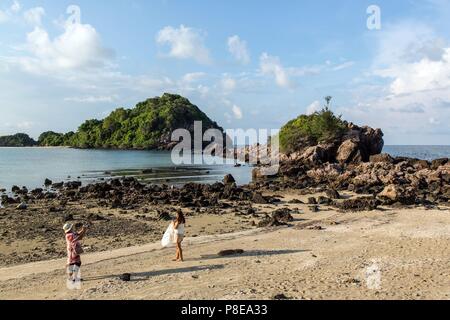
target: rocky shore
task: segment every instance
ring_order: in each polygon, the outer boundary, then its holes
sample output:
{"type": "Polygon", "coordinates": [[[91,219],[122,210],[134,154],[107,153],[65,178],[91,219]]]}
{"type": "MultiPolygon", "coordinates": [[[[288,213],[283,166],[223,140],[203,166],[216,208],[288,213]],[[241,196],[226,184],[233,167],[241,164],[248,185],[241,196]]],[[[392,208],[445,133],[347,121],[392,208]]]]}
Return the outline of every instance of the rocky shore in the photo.
{"type": "MultiPolygon", "coordinates": [[[[329,191],[331,196],[321,202],[328,203],[338,197],[338,191],[348,191],[365,196],[359,199],[348,201],[339,205],[343,209],[356,210],[375,209],[380,205],[420,205],[431,206],[439,204],[449,204],[450,196],[450,163],[448,158],[437,159],[433,161],[428,161],[403,157],[394,158],[387,154],[381,153],[384,145],[382,130],[368,127],[359,127],[353,124],[348,124],[348,133],[336,140],[314,146],[305,145],[302,149],[295,153],[281,155],[280,168],[277,175],[268,177],[264,174],[264,167],[255,169],[253,175],[254,181],[275,180],[277,188],[286,189],[300,189],[317,188],[329,191]]],[[[263,182],[263,186],[270,187],[271,182],[263,182]]],[[[257,148],[248,152],[257,152],[257,148]]]]}
{"type": "MultiPolygon", "coordinates": [[[[88,250],[95,251],[141,244],[159,240],[176,210],[182,208],[190,222],[190,236],[227,233],[255,228],[275,227],[290,224],[295,216],[305,211],[314,213],[331,210],[342,212],[372,211],[395,207],[450,208],[450,163],[447,158],[430,161],[400,157],[395,158],[381,153],[384,144],[381,130],[349,124],[348,133],[338,140],[313,146],[307,144],[298,152],[280,155],[281,162],[277,174],[270,176],[263,174],[266,167],[260,166],[253,170],[253,182],[239,187],[232,175],[226,175],[221,183],[201,184],[189,183],[179,187],[166,185],[146,184],[133,177],[113,178],[84,186],[80,181],[56,182],[46,179],[41,187],[30,191],[25,187],[14,186],[11,190],[2,190],[0,216],[1,264],[6,265],[62,257],[65,253],[61,227],[66,221],[91,225],[90,237],[86,242],[88,250]]],[[[259,153],[261,145],[240,150],[237,155],[249,157],[252,152],[259,153]]]]}

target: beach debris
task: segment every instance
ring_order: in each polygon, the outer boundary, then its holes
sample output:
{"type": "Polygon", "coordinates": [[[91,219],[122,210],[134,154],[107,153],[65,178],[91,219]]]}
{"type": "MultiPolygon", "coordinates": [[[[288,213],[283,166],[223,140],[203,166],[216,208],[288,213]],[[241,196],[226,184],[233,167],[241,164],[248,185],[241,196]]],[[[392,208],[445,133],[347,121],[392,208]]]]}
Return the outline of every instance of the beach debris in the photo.
{"type": "Polygon", "coordinates": [[[229,256],[240,255],[244,254],[245,251],[241,249],[236,249],[232,250],[224,250],[219,252],[218,255],[219,256],[223,257],[225,256],[229,256]]]}
{"type": "Polygon", "coordinates": [[[44,182],[44,186],[48,187],[48,186],[52,185],[53,182],[49,179],[47,177],[44,182]]]}
{"type": "Polygon", "coordinates": [[[119,277],[121,281],[127,282],[131,281],[131,274],[129,273],[125,273],[123,274],[119,277]]]}
{"type": "Polygon", "coordinates": [[[314,226],[310,226],[305,229],[310,230],[314,230],[321,231],[325,229],[321,226],[319,225],[318,225],[312,225],[314,226]]]}

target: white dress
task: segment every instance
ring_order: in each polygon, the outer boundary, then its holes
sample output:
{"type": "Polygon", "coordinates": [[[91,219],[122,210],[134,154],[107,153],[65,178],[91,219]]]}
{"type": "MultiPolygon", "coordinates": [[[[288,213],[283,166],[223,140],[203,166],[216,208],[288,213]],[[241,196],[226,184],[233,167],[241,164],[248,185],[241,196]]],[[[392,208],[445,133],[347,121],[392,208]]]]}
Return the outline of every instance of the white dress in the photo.
{"type": "Polygon", "coordinates": [[[177,235],[179,237],[184,237],[185,235],[185,225],[183,224],[178,225],[178,228],[173,231],[175,231],[175,235],[177,235]]]}

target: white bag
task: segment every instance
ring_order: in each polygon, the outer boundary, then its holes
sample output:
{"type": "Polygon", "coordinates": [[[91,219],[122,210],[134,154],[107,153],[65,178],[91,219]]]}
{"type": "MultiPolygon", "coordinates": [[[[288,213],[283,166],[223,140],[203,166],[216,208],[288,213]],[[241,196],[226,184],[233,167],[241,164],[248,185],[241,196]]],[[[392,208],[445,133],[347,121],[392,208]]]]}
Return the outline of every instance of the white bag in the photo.
{"type": "Polygon", "coordinates": [[[172,222],[167,229],[161,241],[162,248],[163,247],[170,247],[175,245],[174,242],[174,230],[175,232],[174,227],[172,222]]]}

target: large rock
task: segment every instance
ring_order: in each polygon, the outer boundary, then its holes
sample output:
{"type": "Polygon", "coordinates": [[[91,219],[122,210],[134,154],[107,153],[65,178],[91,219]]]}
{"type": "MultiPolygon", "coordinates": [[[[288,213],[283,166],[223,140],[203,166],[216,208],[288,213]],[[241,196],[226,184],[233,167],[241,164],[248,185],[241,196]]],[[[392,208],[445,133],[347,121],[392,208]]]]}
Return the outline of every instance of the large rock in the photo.
{"type": "Polygon", "coordinates": [[[416,196],[414,190],[397,185],[390,185],[385,187],[383,191],[379,193],[377,197],[381,200],[385,200],[386,204],[391,204],[397,202],[406,205],[410,205],[415,204],[416,200],[416,196]]]}
{"type": "Polygon", "coordinates": [[[437,159],[433,161],[432,162],[431,168],[432,170],[436,170],[440,167],[443,166],[448,163],[448,158],[443,158],[441,159],[437,159]]]}
{"type": "Polygon", "coordinates": [[[290,155],[290,160],[294,161],[298,161],[313,165],[317,165],[322,164],[328,162],[333,162],[335,158],[335,154],[337,149],[335,143],[330,143],[326,144],[321,144],[314,146],[309,147],[305,149],[301,152],[294,153],[290,155]]]}
{"type": "Polygon", "coordinates": [[[358,142],[357,142],[353,140],[347,140],[341,144],[337,152],[336,159],[339,163],[345,164],[354,163],[358,163],[362,161],[363,159],[362,154],[361,154],[358,142]]]}
{"type": "Polygon", "coordinates": [[[393,157],[388,154],[384,153],[380,154],[378,154],[370,156],[370,162],[375,163],[394,163],[394,161],[393,157]]]}
{"type": "Polygon", "coordinates": [[[377,195],[381,199],[388,199],[393,201],[397,201],[399,199],[400,195],[401,194],[399,189],[398,186],[394,185],[390,185],[386,187],[385,187],[383,191],[377,195]]]}
{"type": "Polygon", "coordinates": [[[280,171],[280,166],[268,166],[264,167],[259,167],[252,170],[252,177],[253,181],[263,180],[270,179],[277,177],[280,171]]]}
{"type": "Polygon", "coordinates": [[[380,129],[374,129],[367,126],[363,127],[359,127],[353,124],[349,124],[349,132],[344,136],[343,141],[338,150],[336,157],[337,161],[344,163],[351,163],[368,162],[371,156],[380,154],[382,151],[384,146],[383,133],[380,129]]]}

